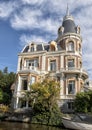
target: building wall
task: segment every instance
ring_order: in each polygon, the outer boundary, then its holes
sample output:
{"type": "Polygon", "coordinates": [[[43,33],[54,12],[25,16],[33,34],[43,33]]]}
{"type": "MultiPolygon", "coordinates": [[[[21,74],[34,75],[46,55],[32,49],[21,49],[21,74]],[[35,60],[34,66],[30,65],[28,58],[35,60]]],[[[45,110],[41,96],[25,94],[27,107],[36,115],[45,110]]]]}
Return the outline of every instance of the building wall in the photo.
{"type": "MultiPolygon", "coordinates": [[[[21,85],[25,84],[26,85],[27,83],[27,90],[30,90],[29,87],[30,84],[35,82],[43,80],[46,74],[50,73],[52,77],[57,77],[55,78],[60,79],[60,95],[59,104],[63,111],[65,112],[67,111],[68,112],[73,111],[72,104],[74,99],[77,92],[80,92],[86,79],[88,78],[88,76],[87,72],[83,69],[82,64],[82,40],[80,34],[76,32],[74,33],[60,33],[56,41],[51,41],[49,44],[45,45],[41,43],[41,44],[30,43],[29,45],[26,45],[22,51],[18,56],[18,65],[17,74],[16,87],[14,95],[14,108],[24,107],[28,107],[28,102],[23,104],[21,102],[20,98],[22,98],[23,86],[21,85]],[[23,80],[24,78],[24,82],[23,80]]],[[[24,88],[26,89],[25,85],[24,88]]]]}

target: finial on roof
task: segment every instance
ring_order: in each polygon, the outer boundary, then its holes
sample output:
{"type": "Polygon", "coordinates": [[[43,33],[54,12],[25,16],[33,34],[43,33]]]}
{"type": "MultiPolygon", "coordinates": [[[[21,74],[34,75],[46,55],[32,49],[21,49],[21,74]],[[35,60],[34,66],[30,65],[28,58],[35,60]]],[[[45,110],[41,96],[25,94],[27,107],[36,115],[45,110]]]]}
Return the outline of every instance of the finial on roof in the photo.
{"type": "Polygon", "coordinates": [[[67,2],[67,5],[66,16],[69,16],[69,7],[67,2]]]}

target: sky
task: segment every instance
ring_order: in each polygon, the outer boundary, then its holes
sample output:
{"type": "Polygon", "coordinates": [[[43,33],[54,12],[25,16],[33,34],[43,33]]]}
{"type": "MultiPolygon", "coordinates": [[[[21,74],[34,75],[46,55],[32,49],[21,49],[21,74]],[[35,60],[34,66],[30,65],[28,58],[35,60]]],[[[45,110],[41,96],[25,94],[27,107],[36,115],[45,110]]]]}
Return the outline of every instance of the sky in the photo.
{"type": "Polygon", "coordinates": [[[79,25],[81,29],[82,43],[82,48],[83,58],[82,56],[83,64],[83,68],[87,70],[89,75],[89,78],[92,79],[92,11],[92,1],[90,0],[0,0],[0,70],[2,70],[7,66],[9,71],[11,72],[11,71],[15,72],[17,71],[18,53],[20,53],[24,46],[29,43],[33,41],[36,42],[42,42],[47,43],[52,40],[55,40],[57,37],[57,32],[58,28],[62,25],[62,20],[66,13],[67,4],[67,2],[69,7],[70,13],[73,16],[76,26],[79,25]]]}

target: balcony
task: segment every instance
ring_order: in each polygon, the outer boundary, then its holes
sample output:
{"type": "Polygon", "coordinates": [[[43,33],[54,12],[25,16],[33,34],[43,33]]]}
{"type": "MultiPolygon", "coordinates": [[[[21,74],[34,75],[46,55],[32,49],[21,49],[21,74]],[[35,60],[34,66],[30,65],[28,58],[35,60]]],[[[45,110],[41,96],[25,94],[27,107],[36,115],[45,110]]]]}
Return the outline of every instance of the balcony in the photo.
{"type": "Polygon", "coordinates": [[[18,69],[18,73],[28,73],[30,72],[33,73],[31,72],[35,73],[39,73],[38,67],[32,66],[28,66],[30,67],[24,67],[19,70],[18,69]]]}
{"type": "Polygon", "coordinates": [[[66,99],[70,100],[68,99],[75,99],[75,96],[77,96],[72,94],[70,95],[61,95],[60,98],[64,100],[66,99]]]}
{"type": "Polygon", "coordinates": [[[56,72],[59,73],[71,73],[69,74],[74,73],[75,73],[83,75],[87,77],[88,79],[88,73],[85,69],[81,68],[73,67],[68,67],[64,68],[62,68],[56,72]]]}

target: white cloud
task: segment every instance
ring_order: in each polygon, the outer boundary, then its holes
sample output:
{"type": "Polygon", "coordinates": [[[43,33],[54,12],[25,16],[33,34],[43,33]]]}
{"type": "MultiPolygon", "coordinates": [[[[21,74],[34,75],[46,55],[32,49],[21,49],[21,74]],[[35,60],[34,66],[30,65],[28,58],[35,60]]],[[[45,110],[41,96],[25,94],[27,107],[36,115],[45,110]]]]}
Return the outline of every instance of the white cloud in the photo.
{"type": "Polygon", "coordinates": [[[35,10],[31,10],[28,8],[23,8],[25,9],[21,10],[20,14],[15,14],[14,17],[11,18],[11,26],[16,29],[20,30],[21,29],[27,29],[34,28],[35,26],[35,28],[39,26],[38,21],[37,23],[37,18],[42,14],[40,10],[38,10],[38,9],[34,11],[35,10]]]}
{"type": "Polygon", "coordinates": [[[22,34],[24,35],[21,35],[20,39],[21,43],[19,43],[23,46],[22,47],[27,44],[31,42],[32,42],[41,43],[39,42],[43,43],[47,43],[49,41],[44,38],[45,37],[34,35],[28,35],[22,34]]]}
{"type": "Polygon", "coordinates": [[[32,5],[36,4],[40,4],[45,0],[20,0],[25,4],[31,4],[32,5]]]}
{"type": "Polygon", "coordinates": [[[10,2],[12,1],[8,2],[0,2],[0,18],[7,18],[11,15],[14,10],[15,12],[15,10],[18,6],[19,5],[15,2],[10,2]]]}
{"type": "Polygon", "coordinates": [[[59,22],[56,18],[56,21],[50,18],[44,19],[46,18],[42,18],[43,14],[41,11],[42,10],[36,9],[37,10],[32,10],[29,8],[25,8],[25,10],[24,8],[20,14],[15,14],[13,18],[11,20],[11,26],[15,29],[19,30],[22,29],[22,30],[25,29],[25,30],[30,29],[28,30],[32,29],[30,30],[34,29],[38,29],[49,32],[53,34],[53,33],[56,34],[57,32],[57,30],[59,26],[59,22]]]}

